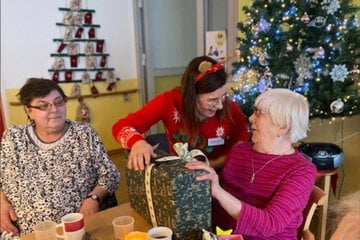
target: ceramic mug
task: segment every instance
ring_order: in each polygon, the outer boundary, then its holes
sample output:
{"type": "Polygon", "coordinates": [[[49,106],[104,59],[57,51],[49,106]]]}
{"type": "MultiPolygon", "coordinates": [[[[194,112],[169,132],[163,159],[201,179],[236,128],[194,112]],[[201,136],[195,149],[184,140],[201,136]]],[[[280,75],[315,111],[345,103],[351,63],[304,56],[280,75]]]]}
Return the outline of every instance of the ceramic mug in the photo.
{"type": "Polygon", "coordinates": [[[82,240],[85,235],[84,218],[83,214],[79,213],[69,213],[61,218],[61,224],[57,224],[57,228],[62,227],[63,229],[63,235],[57,234],[57,237],[60,238],[67,240],[82,240]]]}

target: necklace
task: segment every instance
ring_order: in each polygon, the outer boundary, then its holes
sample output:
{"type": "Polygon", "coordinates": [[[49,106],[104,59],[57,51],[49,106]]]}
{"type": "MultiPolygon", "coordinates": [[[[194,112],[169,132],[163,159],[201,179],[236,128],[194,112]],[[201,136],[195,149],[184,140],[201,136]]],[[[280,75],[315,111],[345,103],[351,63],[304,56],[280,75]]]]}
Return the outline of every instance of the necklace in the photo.
{"type": "Polygon", "coordinates": [[[257,173],[258,173],[266,166],[273,161],[283,156],[287,153],[291,151],[292,149],[291,147],[291,149],[282,154],[275,157],[266,162],[265,164],[256,171],[254,171],[254,167],[253,154],[251,157],[252,170],[252,174],[250,180],[251,185],[253,183],[257,173]]]}

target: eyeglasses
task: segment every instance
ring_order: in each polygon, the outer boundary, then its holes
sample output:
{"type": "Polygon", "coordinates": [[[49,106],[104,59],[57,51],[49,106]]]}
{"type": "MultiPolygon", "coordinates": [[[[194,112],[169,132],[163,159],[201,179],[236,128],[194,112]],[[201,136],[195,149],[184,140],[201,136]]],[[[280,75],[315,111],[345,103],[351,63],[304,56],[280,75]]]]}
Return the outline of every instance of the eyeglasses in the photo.
{"type": "Polygon", "coordinates": [[[256,117],[260,117],[261,115],[266,114],[266,112],[255,107],[253,107],[253,113],[256,117]]]}
{"type": "Polygon", "coordinates": [[[36,106],[27,105],[27,107],[32,108],[34,108],[43,111],[47,111],[52,107],[50,106],[55,106],[56,108],[63,107],[65,105],[66,101],[64,98],[56,98],[53,103],[45,102],[41,103],[40,105],[36,106]]]}
{"type": "Polygon", "coordinates": [[[224,103],[228,97],[230,95],[227,93],[225,94],[219,98],[208,99],[207,101],[206,101],[209,106],[215,107],[219,102],[224,103]]]}

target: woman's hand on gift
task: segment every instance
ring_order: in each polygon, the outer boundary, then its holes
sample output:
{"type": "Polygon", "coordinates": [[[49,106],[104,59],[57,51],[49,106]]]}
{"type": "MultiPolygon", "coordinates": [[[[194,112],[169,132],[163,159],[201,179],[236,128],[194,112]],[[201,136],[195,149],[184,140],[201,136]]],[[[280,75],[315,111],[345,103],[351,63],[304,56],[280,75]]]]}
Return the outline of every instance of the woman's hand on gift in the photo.
{"type": "Polygon", "coordinates": [[[128,161],[128,168],[131,169],[139,170],[144,170],[144,166],[149,164],[151,159],[151,157],[155,157],[157,156],[154,151],[158,145],[152,146],[149,144],[144,140],[140,140],[135,143],[132,146],[128,161]]]}
{"type": "Polygon", "coordinates": [[[236,198],[228,192],[221,187],[219,183],[219,178],[216,172],[213,168],[209,166],[205,163],[200,161],[194,161],[186,163],[185,167],[191,170],[204,170],[208,172],[208,173],[203,174],[196,177],[196,180],[200,181],[209,180],[211,181],[211,187],[212,197],[218,200],[220,204],[225,210],[230,215],[236,220],[239,216],[242,205],[241,201],[236,198]]]}
{"type": "Polygon", "coordinates": [[[215,199],[217,195],[217,192],[221,192],[222,189],[219,183],[219,178],[216,172],[213,167],[211,167],[204,162],[200,161],[192,161],[186,163],[185,167],[191,170],[204,170],[208,172],[208,173],[203,174],[196,177],[196,180],[201,181],[208,180],[212,181],[211,182],[212,195],[215,199]]]}

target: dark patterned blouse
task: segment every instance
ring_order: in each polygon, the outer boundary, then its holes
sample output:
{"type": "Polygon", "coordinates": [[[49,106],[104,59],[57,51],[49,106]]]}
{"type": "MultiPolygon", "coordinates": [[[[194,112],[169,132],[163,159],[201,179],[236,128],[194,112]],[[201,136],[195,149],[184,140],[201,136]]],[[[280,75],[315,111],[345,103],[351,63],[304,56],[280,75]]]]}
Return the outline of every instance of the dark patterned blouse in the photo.
{"type": "Polygon", "coordinates": [[[11,126],[4,134],[1,145],[0,172],[0,188],[6,195],[9,201],[14,207],[19,220],[17,222],[21,235],[31,232],[33,227],[37,222],[45,220],[52,220],[60,223],[61,217],[70,212],[76,212],[89,192],[96,186],[101,186],[110,193],[114,192],[119,185],[120,173],[108,155],[100,138],[93,128],[85,123],[78,123],[67,121],[68,129],[64,135],[57,141],[49,144],[44,143],[36,136],[33,125],[11,126]]]}

